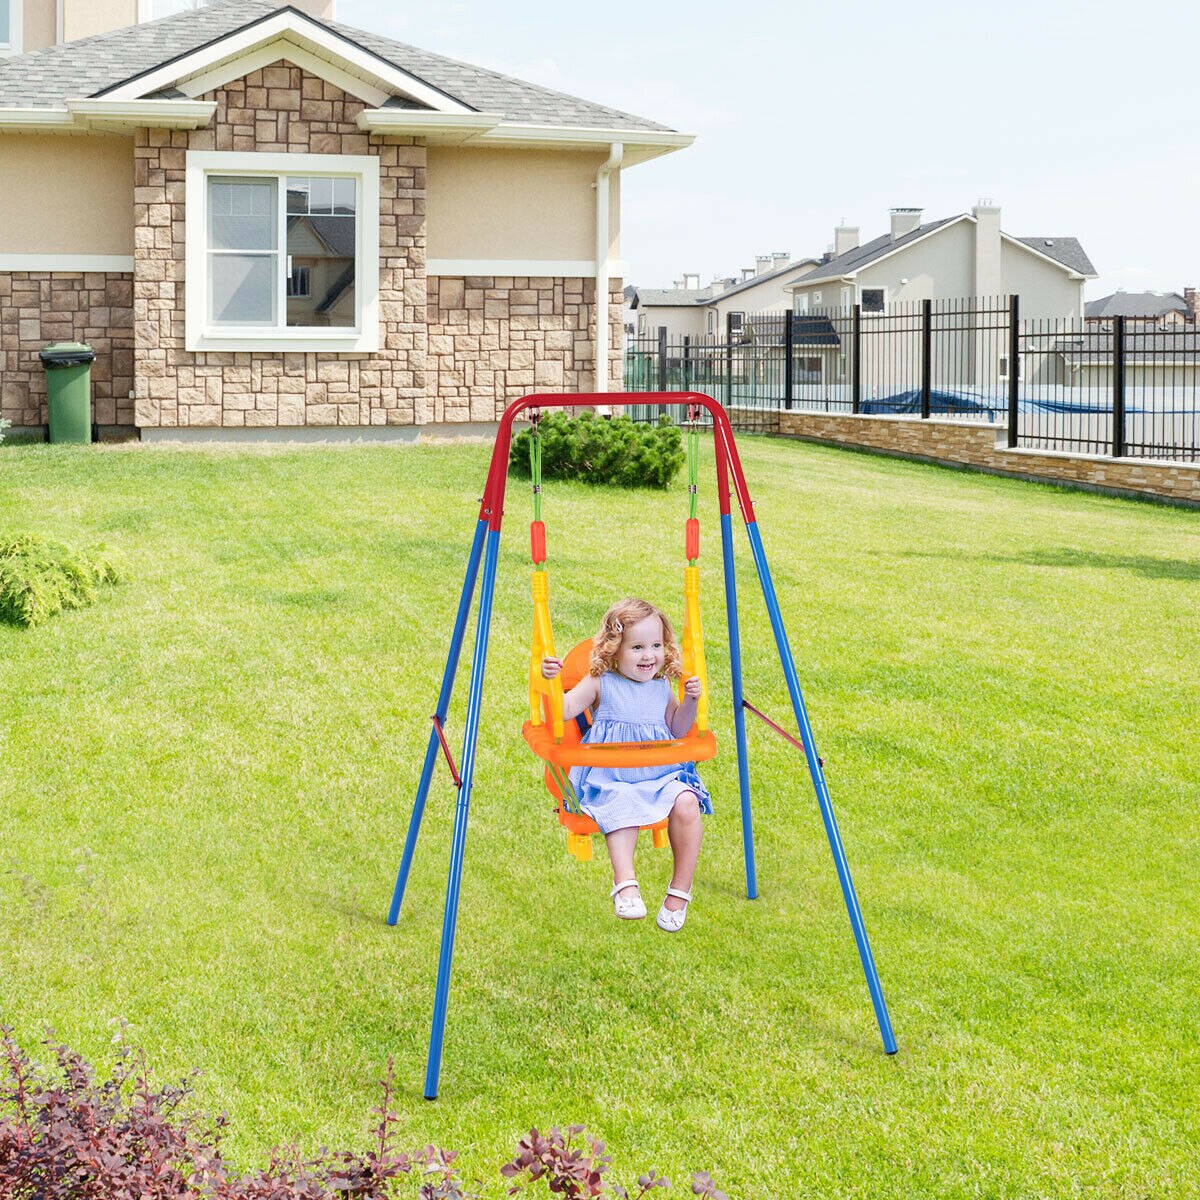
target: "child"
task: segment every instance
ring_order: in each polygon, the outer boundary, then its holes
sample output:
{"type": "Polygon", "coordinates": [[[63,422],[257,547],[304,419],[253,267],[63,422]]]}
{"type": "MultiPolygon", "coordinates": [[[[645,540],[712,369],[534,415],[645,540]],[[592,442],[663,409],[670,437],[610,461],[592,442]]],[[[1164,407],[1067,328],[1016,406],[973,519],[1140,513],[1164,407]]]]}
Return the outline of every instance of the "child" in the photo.
{"type": "MultiPolygon", "coordinates": [[[[681,654],[668,619],[659,609],[638,598],[615,603],[607,612],[594,639],[589,675],[564,695],[564,719],[571,719],[590,707],[594,720],[584,742],[641,742],[684,737],[694,722],[702,684],[697,676],[685,681],[683,703],[675,700],[669,680],[681,675],[681,654]]],[[[611,894],[617,917],[637,920],[647,913],[632,869],[639,827],[668,818],[668,833],[674,858],[673,877],[656,922],[663,931],[676,932],[683,927],[702,836],[701,813],[712,814],[712,803],[691,762],[664,766],[611,768],[573,767],[570,778],[583,808],[605,836],[615,879],[611,894]]],[[[544,678],[554,678],[562,669],[562,660],[547,656],[541,665],[544,678]]]]}

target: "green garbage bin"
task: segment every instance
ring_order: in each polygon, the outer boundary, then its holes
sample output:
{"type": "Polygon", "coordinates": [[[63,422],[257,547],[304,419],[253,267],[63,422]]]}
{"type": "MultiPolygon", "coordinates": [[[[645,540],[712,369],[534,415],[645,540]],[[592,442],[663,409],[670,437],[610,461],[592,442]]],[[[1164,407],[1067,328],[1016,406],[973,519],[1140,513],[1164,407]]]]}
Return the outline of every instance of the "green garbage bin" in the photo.
{"type": "Polygon", "coordinates": [[[91,364],[96,358],[91,346],[76,342],[60,342],[44,346],[39,355],[47,376],[48,432],[49,442],[87,444],[93,440],[93,427],[91,415],[91,364]]]}

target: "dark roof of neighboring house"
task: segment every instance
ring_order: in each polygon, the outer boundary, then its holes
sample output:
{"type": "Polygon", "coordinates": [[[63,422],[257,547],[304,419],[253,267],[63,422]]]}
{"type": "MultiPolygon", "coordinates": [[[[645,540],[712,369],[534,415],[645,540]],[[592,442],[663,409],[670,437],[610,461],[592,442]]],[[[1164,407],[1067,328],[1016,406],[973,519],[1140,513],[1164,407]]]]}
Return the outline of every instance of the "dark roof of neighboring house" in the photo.
{"type": "Polygon", "coordinates": [[[1085,318],[1098,318],[1120,316],[1157,318],[1173,312],[1186,313],[1187,307],[1182,297],[1178,293],[1132,292],[1119,292],[1085,303],[1085,318]]]}
{"type": "MultiPolygon", "coordinates": [[[[908,233],[893,239],[890,232],[834,258],[818,267],[798,282],[805,284],[852,274],[890,253],[914,242],[962,218],[968,214],[958,215],[923,224],[908,233]]],[[[1062,237],[1031,237],[1013,239],[1041,254],[1054,260],[1073,272],[1085,275],[1096,275],[1095,271],[1077,239],[1062,237]]]]}
{"type": "MultiPolygon", "coordinates": [[[[190,53],[287,7],[276,0],[224,0],[212,6],[0,60],[0,106],[63,108],[67,99],[89,97],[190,53]]],[[[662,131],[665,127],[645,119],[331,21],[307,18],[475,110],[502,113],[506,119],[520,122],[662,131]]]]}
{"type": "MultiPolygon", "coordinates": [[[[1200,370],[1200,335],[1194,329],[1180,332],[1160,332],[1141,334],[1127,334],[1125,340],[1125,364],[1145,362],[1185,361],[1200,370]]],[[[1111,339],[1106,333],[1102,336],[1085,336],[1063,337],[1055,339],[1052,347],[1072,364],[1101,366],[1111,365],[1113,357],[1111,339]]]]}
{"type": "Polygon", "coordinates": [[[289,230],[296,224],[302,221],[307,222],[312,230],[336,257],[354,259],[356,255],[356,220],[344,216],[293,214],[288,216],[287,223],[289,230]]]}

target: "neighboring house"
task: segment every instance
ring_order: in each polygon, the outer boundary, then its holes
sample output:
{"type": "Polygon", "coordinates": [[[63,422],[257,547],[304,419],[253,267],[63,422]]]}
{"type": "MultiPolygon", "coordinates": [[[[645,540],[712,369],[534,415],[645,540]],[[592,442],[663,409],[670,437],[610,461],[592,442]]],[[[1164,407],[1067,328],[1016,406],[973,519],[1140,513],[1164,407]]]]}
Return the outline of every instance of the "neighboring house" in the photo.
{"type": "MultiPolygon", "coordinates": [[[[327,0],[282,7],[274,0],[230,0],[201,6],[165,0],[166,7],[195,9],[144,24],[158,0],[24,0],[15,47],[28,51],[0,59],[0,411],[20,428],[45,422],[45,382],[36,352],[51,340],[83,339],[95,346],[95,418],[103,426],[136,427],[148,438],[185,431],[345,426],[353,430],[494,419],[509,400],[533,389],[603,390],[620,383],[622,290],[618,252],[621,169],[689,145],[692,138],[649,121],[334,23],[327,0]],[[87,22],[109,22],[92,36],[69,40],[87,22]]],[[[11,14],[20,0],[0,0],[0,13],[11,14]]]]}
{"type": "Polygon", "coordinates": [[[734,330],[739,332],[748,314],[781,310],[790,306],[788,287],[816,267],[821,260],[813,258],[791,259],[787,252],[758,256],[756,268],[743,270],[741,278],[715,279],[711,285],[700,288],[698,275],[686,275],[671,289],[638,288],[632,306],[637,315],[638,337],[654,337],[664,328],[669,342],[679,342],[685,336],[695,339],[705,336],[724,337],[731,317],[734,330]]]}
{"type": "Polygon", "coordinates": [[[1083,317],[1083,285],[1097,273],[1077,240],[1069,237],[1015,237],[1000,230],[1000,207],[981,202],[970,212],[922,224],[922,209],[893,208],[890,232],[859,246],[857,228],[836,228],[834,256],[790,287],[795,312],[860,304],[865,316],[924,301],[1019,295],[1021,318],[1083,317]]]}
{"type": "Polygon", "coordinates": [[[1085,320],[1090,323],[1108,323],[1114,316],[1123,316],[1143,323],[1149,322],[1162,329],[1197,323],[1197,289],[1188,287],[1182,294],[1172,292],[1162,293],[1149,292],[1135,293],[1122,291],[1085,303],[1085,320]]]}

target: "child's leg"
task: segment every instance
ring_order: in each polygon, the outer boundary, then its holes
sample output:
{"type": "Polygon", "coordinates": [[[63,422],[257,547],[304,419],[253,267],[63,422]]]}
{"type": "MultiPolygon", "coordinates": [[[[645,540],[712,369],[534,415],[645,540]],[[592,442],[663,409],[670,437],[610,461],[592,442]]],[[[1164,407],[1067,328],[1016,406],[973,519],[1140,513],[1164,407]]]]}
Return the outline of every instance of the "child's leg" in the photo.
{"type": "MultiPolygon", "coordinates": [[[[612,865],[614,884],[621,881],[634,878],[634,855],[639,831],[636,826],[612,831],[604,836],[612,865]]],[[[628,888],[622,894],[637,895],[636,889],[628,888]]]]}
{"type": "MultiPolygon", "coordinates": [[[[690,892],[694,873],[701,846],[703,827],[698,798],[692,791],[684,791],[679,794],[671,811],[668,822],[668,834],[672,849],[674,861],[671,887],[681,891],[690,892]]],[[[674,896],[668,896],[663,904],[670,912],[682,908],[686,902],[674,896]]]]}

